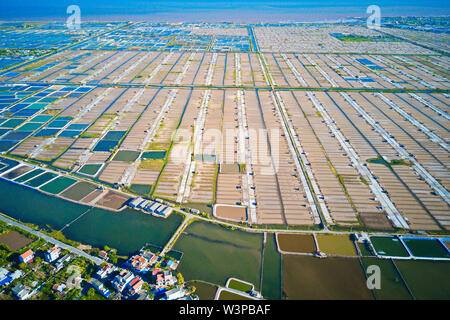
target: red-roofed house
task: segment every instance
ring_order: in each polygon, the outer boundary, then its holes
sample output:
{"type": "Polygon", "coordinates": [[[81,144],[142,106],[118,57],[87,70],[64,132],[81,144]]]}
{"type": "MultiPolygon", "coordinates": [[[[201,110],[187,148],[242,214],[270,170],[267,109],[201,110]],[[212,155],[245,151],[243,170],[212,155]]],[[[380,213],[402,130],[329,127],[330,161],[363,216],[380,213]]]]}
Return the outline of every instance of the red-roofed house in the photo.
{"type": "Polygon", "coordinates": [[[110,265],[106,265],[98,270],[96,274],[101,279],[105,278],[113,271],[110,265]]]}
{"type": "Polygon", "coordinates": [[[141,290],[144,283],[144,281],[139,277],[135,277],[129,284],[129,290],[132,295],[133,293],[133,295],[141,290]]]}
{"type": "Polygon", "coordinates": [[[19,256],[20,261],[26,263],[30,263],[32,262],[34,258],[34,254],[32,250],[30,249],[24,253],[23,254],[19,256]]]}

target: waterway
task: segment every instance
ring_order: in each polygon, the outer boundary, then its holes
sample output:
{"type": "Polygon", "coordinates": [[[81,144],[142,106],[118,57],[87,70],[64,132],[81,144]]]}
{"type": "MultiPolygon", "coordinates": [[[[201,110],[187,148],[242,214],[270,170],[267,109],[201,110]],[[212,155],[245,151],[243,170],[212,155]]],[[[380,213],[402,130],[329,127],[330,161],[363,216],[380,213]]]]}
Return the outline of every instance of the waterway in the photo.
{"type": "Polygon", "coordinates": [[[255,285],[255,289],[259,291],[261,260],[261,248],[263,239],[262,234],[252,234],[236,230],[232,231],[216,225],[205,222],[196,221],[192,223],[180,237],[175,244],[174,249],[184,252],[183,258],[178,268],[186,280],[202,280],[224,286],[228,278],[233,277],[249,282],[255,285]]]}
{"type": "Polygon", "coordinates": [[[63,234],[70,239],[101,248],[106,245],[118,249],[118,254],[127,255],[137,250],[147,242],[159,246],[164,246],[181,222],[183,217],[175,213],[165,219],[152,216],[130,209],[117,213],[102,209],[94,208],[81,217],[90,207],[43,194],[38,191],[2,180],[0,180],[0,212],[22,222],[32,223],[41,227],[48,225],[58,231],[78,217],[80,218],[64,229],[63,234]]]}

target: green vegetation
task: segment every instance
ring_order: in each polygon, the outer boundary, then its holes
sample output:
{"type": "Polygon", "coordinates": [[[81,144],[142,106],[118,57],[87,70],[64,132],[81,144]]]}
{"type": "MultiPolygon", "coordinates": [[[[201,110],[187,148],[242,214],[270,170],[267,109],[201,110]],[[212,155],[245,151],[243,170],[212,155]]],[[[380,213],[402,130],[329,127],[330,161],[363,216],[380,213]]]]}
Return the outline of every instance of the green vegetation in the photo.
{"type": "Polygon", "coordinates": [[[139,165],[139,169],[145,169],[158,171],[162,168],[164,164],[164,160],[160,159],[145,159],[144,161],[143,159],[139,165]]]}
{"type": "Polygon", "coordinates": [[[338,39],[342,41],[359,42],[398,42],[402,40],[389,36],[382,35],[378,36],[367,36],[350,34],[346,35],[334,36],[338,39]]]}
{"type": "Polygon", "coordinates": [[[396,165],[400,165],[411,166],[412,164],[412,162],[402,159],[394,159],[389,162],[387,162],[384,158],[380,157],[376,157],[378,158],[372,158],[365,160],[369,163],[375,163],[384,165],[388,167],[396,165]]]}
{"type": "Polygon", "coordinates": [[[98,138],[102,135],[101,134],[97,132],[93,132],[87,133],[89,132],[85,132],[80,135],[80,138],[98,138]]]}
{"type": "Polygon", "coordinates": [[[411,166],[412,164],[412,162],[401,159],[393,159],[395,160],[391,160],[390,163],[391,166],[396,165],[402,165],[411,166]]]}
{"type": "Polygon", "coordinates": [[[253,288],[254,287],[250,284],[240,281],[236,279],[231,279],[228,283],[227,287],[233,289],[247,293],[251,292],[253,288]]]}
{"type": "Polygon", "coordinates": [[[325,253],[329,255],[356,256],[356,250],[354,244],[350,239],[349,235],[337,235],[317,234],[316,236],[318,244],[320,251],[325,253]]]}
{"type": "Polygon", "coordinates": [[[227,291],[223,290],[220,293],[218,300],[253,300],[253,299],[227,291]]]}

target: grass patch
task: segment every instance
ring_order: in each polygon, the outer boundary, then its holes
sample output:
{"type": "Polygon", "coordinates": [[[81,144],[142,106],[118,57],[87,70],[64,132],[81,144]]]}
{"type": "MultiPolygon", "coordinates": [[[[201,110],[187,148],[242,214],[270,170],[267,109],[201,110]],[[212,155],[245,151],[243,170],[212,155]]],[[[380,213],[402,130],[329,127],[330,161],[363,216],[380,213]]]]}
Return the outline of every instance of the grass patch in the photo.
{"type": "Polygon", "coordinates": [[[236,279],[231,279],[228,284],[227,287],[233,289],[247,293],[251,292],[253,288],[253,285],[240,281],[236,279]]]}

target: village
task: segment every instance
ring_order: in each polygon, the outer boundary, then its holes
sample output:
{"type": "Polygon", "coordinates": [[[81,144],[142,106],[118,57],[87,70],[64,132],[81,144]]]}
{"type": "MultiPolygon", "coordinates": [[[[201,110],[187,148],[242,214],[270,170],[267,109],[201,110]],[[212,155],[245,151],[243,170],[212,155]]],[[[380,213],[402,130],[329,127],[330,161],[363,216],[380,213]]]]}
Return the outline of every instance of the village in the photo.
{"type": "Polygon", "coordinates": [[[37,300],[50,298],[60,300],[72,299],[89,300],[194,300],[198,299],[193,293],[195,288],[185,284],[182,274],[176,271],[179,262],[171,257],[164,258],[144,247],[127,259],[121,259],[119,267],[116,250],[107,247],[103,250],[94,250],[96,257],[88,255],[93,261],[57,246],[53,246],[42,238],[37,239],[21,230],[8,226],[0,231],[0,266],[0,299],[37,300]],[[12,247],[11,240],[20,247],[12,247]]]}

